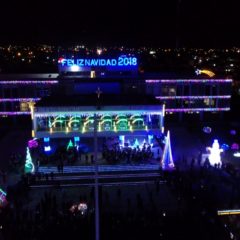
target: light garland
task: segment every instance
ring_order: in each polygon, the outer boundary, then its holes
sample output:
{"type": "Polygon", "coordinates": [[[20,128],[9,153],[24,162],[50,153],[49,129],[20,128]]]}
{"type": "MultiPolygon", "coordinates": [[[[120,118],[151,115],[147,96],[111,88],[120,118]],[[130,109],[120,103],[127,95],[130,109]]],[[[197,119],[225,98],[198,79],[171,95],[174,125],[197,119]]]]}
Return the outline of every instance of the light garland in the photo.
{"type": "Polygon", "coordinates": [[[230,111],[230,107],[225,107],[227,108],[166,108],[166,110],[164,111],[169,112],[198,112],[205,111],[209,112],[214,111],[212,112],[217,111],[230,111]]]}
{"type": "Polygon", "coordinates": [[[41,98],[0,98],[0,102],[29,102],[33,101],[34,102],[41,100],[41,98]]]}
{"type": "MultiPolygon", "coordinates": [[[[56,117],[60,115],[66,116],[69,117],[73,116],[78,117],[87,117],[85,116],[91,117],[95,114],[98,116],[96,117],[101,117],[105,115],[105,114],[113,116],[118,115],[116,114],[120,111],[115,110],[117,111],[101,111],[103,112],[95,111],[83,111],[85,112],[77,111],[60,112],[54,111],[48,111],[42,112],[44,111],[38,111],[34,113],[34,116],[37,117],[56,117]]],[[[146,115],[150,114],[153,115],[157,115],[161,116],[162,115],[162,111],[152,111],[145,110],[141,111],[138,111],[138,114],[142,115],[146,115]]],[[[137,111],[133,111],[135,110],[131,111],[125,112],[126,115],[133,114],[137,111]]]]}
{"type": "Polygon", "coordinates": [[[44,81],[39,80],[33,81],[35,80],[11,80],[9,81],[0,81],[0,84],[4,85],[15,84],[25,85],[36,84],[58,84],[58,81],[56,80],[42,80],[44,81]]]}
{"type": "Polygon", "coordinates": [[[220,95],[216,96],[157,96],[154,98],[158,99],[163,100],[168,100],[183,99],[230,99],[231,97],[231,95],[220,95]]]}
{"type": "Polygon", "coordinates": [[[166,79],[157,80],[153,79],[155,80],[145,80],[146,83],[230,83],[234,80],[230,79],[180,79],[164,80],[166,79]]]}
{"type": "Polygon", "coordinates": [[[29,112],[22,112],[18,111],[20,112],[0,112],[0,116],[6,115],[7,116],[22,115],[31,115],[31,114],[30,110],[29,112]]]}

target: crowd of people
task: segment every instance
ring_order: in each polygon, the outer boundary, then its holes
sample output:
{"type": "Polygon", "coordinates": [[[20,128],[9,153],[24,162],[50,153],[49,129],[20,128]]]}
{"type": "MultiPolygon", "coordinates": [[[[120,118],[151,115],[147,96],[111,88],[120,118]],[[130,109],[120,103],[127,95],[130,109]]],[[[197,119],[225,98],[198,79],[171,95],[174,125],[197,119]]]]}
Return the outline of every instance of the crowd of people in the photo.
{"type": "Polygon", "coordinates": [[[107,162],[112,164],[113,163],[140,163],[147,162],[154,157],[151,149],[151,145],[149,144],[144,143],[142,149],[138,146],[134,147],[125,146],[125,147],[119,145],[121,144],[118,143],[112,144],[114,145],[109,146],[105,144],[103,147],[103,157],[107,162]]]}

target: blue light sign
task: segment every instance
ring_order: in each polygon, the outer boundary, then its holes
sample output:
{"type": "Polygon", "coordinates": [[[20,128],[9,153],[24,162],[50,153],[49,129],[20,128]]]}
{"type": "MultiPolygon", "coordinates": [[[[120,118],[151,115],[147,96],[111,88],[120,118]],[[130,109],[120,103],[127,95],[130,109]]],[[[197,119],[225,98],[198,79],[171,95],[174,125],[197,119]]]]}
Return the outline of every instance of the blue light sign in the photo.
{"type": "Polygon", "coordinates": [[[65,58],[59,59],[59,63],[61,67],[71,67],[75,66],[80,67],[136,67],[137,65],[137,58],[135,57],[131,57],[121,56],[117,58],[105,58],[107,59],[99,58],[92,58],[70,59],[63,59],[65,58]]]}

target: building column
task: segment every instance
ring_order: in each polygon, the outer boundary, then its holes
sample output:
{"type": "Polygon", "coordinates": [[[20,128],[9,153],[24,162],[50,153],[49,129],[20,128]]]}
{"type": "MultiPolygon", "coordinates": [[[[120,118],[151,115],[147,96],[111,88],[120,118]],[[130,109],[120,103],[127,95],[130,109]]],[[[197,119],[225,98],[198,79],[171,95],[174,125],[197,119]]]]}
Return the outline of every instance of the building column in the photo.
{"type": "Polygon", "coordinates": [[[98,175],[98,167],[97,150],[97,125],[98,127],[97,116],[95,112],[94,117],[94,151],[95,169],[95,240],[99,240],[100,239],[99,222],[100,218],[99,217],[99,192],[98,175]]]}

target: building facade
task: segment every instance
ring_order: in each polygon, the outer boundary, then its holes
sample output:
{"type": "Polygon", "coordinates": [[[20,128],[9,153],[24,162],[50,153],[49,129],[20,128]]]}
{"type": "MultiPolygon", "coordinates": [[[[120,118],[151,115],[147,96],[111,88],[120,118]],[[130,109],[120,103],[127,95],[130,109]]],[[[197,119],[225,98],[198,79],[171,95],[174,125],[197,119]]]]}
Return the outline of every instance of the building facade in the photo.
{"type": "Polygon", "coordinates": [[[115,94],[122,95],[126,94],[139,95],[151,95],[158,99],[161,104],[164,103],[166,113],[174,113],[179,114],[186,113],[201,113],[201,117],[206,112],[214,113],[219,112],[226,112],[230,110],[232,86],[232,79],[216,78],[203,78],[200,76],[180,78],[182,76],[172,77],[167,77],[161,74],[144,74],[139,72],[137,67],[138,65],[137,58],[125,55],[117,58],[65,59],[63,58],[59,59],[59,73],[37,74],[5,75],[0,75],[0,116],[19,115],[30,115],[30,105],[48,96],[64,96],[97,94],[97,90],[101,94],[115,94]]]}

